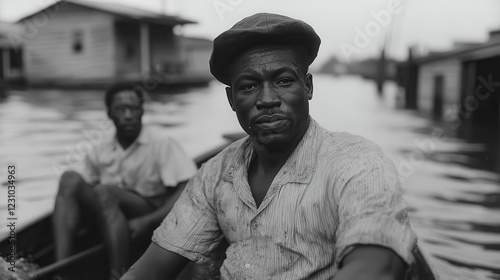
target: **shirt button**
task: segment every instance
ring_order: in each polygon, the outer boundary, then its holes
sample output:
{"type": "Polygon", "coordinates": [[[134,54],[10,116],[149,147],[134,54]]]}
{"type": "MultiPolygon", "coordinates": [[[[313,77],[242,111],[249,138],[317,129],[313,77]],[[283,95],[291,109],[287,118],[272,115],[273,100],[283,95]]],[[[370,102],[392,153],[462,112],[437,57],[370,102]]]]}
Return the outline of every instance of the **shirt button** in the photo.
{"type": "Polygon", "coordinates": [[[250,268],[252,266],[248,263],[246,263],[245,266],[246,268],[250,268]]]}

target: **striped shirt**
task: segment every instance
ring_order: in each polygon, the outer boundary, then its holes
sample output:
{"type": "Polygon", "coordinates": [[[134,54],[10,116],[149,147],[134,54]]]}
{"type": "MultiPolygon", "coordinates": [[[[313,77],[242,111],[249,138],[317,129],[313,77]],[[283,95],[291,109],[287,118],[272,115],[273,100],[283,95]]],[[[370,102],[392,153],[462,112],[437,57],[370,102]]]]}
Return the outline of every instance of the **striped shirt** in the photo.
{"type": "Polygon", "coordinates": [[[247,180],[247,172],[254,150],[248,137],[234,143],[204,165],[190,182],[173,209],[153,235],[153,243],[198,263],[206,262],[209,254],[224,236],[230,244],[226,252],[227,257],[221,268],[221,279],[331,279],[337,272],[342,258],[357,244],[374,244],[390,248],[409,264],[413,263],[412,251],[416,245],[416,237],[409,224],[406,207],[393,163],[384,155],[379,147],[364,138],[346,133],[326,131],[313,120],[303,138],[274,179],[261,205],[257,208],[247,180]]]}

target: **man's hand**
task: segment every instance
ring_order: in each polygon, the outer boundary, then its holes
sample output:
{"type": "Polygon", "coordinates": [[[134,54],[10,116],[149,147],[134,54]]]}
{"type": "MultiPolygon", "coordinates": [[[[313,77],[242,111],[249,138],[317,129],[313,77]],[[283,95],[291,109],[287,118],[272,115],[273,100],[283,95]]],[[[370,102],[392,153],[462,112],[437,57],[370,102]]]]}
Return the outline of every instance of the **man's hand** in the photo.
{"type": "Polygon", "coordinates": [[[150,221],[143,217],[139,217],[139,218],[132,219],[128,221],[128,225],[129,229],[130,237],[131,240],[136,240],[139,238],[145,237],[146,235],[150,233],[152,229],[152,225],[150,221]]]}
{"type": "Polygon", "coordinates": [[[334,280],[377,280],[381,279],[388,280],[400,280],[404,279],[405,271],[407,267],[406,263],[394,252],[390,249],[381,246],[371,245],[359,245],[343,259],[339,273],[335,276],[334,280]]]}

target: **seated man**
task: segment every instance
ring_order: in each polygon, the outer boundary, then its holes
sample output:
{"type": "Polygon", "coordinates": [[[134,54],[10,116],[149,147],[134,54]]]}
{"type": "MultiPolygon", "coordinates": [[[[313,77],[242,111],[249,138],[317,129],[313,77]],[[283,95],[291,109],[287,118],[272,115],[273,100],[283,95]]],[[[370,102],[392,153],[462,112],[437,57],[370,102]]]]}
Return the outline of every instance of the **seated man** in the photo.
{"type": "Polygon", "coordinates": [[[77,171],[67,171],[62,175],[56,200],[53,221],[56,245],[56,259],[61,260],[74,254],[76,232],[80,229],[82,219],[95,220],[105,243],[111,271],[114,275],[123,273],[127,268],[130,241],[140,237],[147,238],[171,209],[184,188],[188,179],[197,171],[195,164],[174,140],[161,136],[142,126],[143,105],[144,99],[143,93],[126,85],[115,85],[106,92],[105,101],[109,117],[114,123],[116,130],[114,137],[105,138],[90,151],[77,171]]]}
{"type": "Polygon", "coordinates": [[[327,131],[309,116],[309,101],[313,96],[313,80],[307,69],[317,55],[320,39],[313,29],[305,22],[274,14],[256,14],[241,21],[215,39],[210,64],[212,75],[227,86],[226,92],[229,103],[248,137],[234,143],[204,165],[190,182],[170,213],[153,235],[153,242],[146,252],[122,279],[174,279],[189,259],[201,264],[207,262],[209,254],[224,237],[229,244],[220,272],[222,279],[304,279],[367,280],[386,279],[401,280],[414,261],[411,253],[416,245],[416,238],[410,226],[399,182],[393,179],[394,165],[376,145],[364,138],[346,133],[327,131]]]}

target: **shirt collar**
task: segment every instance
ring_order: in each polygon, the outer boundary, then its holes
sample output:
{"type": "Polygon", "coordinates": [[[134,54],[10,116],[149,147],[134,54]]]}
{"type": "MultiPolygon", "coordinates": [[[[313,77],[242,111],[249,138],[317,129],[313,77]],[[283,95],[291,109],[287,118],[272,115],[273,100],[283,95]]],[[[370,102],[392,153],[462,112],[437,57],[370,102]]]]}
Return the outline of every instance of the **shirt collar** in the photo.
{"type": "Polygon", "coordinates": [[[136,140],[137,143],[143,145],[147,145],[149,142],[150,136],[146,127],[142,127],[141,130],[141,131],[137,139],[136,140]]]}
{"type": "MultiPolygon", "coordinates": [[[[319,131],[317,122],[310,118],[309,126],[303,137],[278,174],[283,179],[282,183],[309,183],[313,173],[316,168],[316,160],[319,149],[318,141],[320,140],[318,135],[319,131]]],[[[232,161],[229,169],[226,173],[225,179],[232,182],[234,178],[235,172],[241,168],[245,168],[243,173],[247,174],[246,170],[247,170],[254,152],[252,142],[248,136],[247,139],[243,142],[232,161]]]]}
{"type": "MultiPolygon", "coordinates": [[[[149,131],[146,127],[142,126],[140,133],[136,140],[133,142],[131,146],[134,145],[136,145],[136,143],[140,145],[147,145],[149,142],[150,138],[149,131]]],[[[113,149],[120,147],[115,134],[112,138],[110,143],[113,149]]]]}

